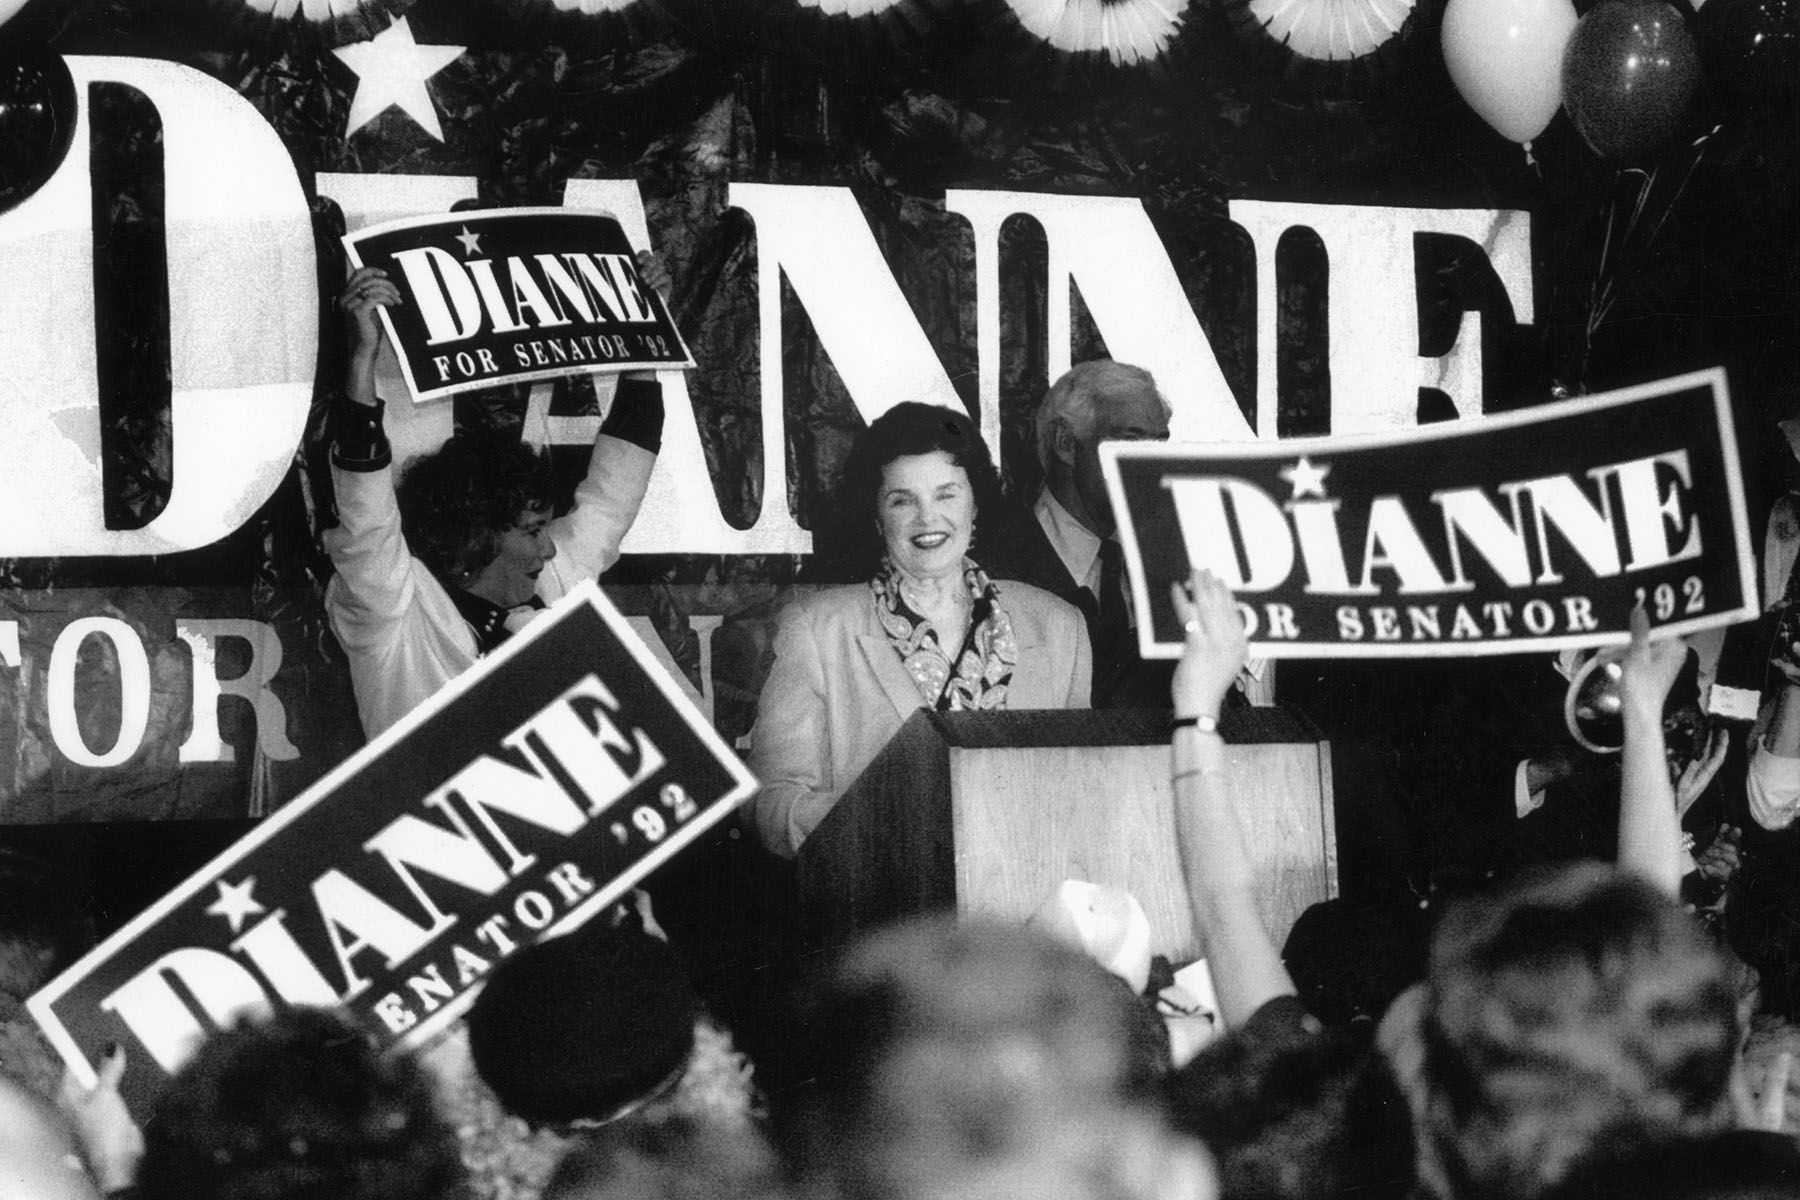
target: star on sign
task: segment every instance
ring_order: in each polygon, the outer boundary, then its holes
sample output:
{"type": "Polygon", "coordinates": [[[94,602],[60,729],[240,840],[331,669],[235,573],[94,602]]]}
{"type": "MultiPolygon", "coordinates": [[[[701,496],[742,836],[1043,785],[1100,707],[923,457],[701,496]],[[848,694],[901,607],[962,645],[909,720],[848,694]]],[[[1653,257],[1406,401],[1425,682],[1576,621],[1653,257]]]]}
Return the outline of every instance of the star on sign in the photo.
{"type": "Polygon", "coordinates": [[[454,239],[462,245],[466,257],[473,257],[481,252],[480,243],[481,235],[470,232],[464,224],[454,239]]]}
{"type": "Polygon", "coordinates": [[[222,879],[217,881],[218,897],[205,911],[208,915],[220,916],[229,922],[233,936],[238,934],[244,921],[251,916],[268,911],[251,894],[256,883],[255,876],[248,876],[236,885],[228,884],[222,879]]]}
{"type": "Polygon", "coordinates": [[[462,55],[467,47],[457,46],[420,45],[415,42],[407,18],[403,16],[371,40],[333,49],[334,53],[359,77],[345,132],[348,138],[390,107],[398,106],[437,141],[445,140],[437,113],[425,82],[462,55]]]}
{"type": "Polygon", "coordinates": [[[1305,496],[1325,497],[1324,482],[1331,469],[1329,465],[1314,465],[1303,455],[1290,467],[1280,469],[1277,474],[1292,486],[1292,500],[1305,496]]]}

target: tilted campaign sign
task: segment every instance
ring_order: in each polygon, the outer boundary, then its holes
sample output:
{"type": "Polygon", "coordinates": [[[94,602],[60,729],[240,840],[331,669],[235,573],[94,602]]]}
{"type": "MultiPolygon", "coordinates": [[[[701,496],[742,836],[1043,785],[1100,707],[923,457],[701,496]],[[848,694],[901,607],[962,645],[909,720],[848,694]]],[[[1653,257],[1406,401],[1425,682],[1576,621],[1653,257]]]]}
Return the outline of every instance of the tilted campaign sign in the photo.
{"type": "Polygon", "coordinates": [[[462,212],[395,220],[360,230],[342,239],[353,265],[383,268],[400,290],[405,303],[380,311],[413,399],[421,401],[490,386],[593,372],[695,366],[661,296],[638,273],[631,247],[617,219],[603,213],[561,208],[513,208],[462,212]]]}
{"type": "Polygon", "coordinates": [[[1210,444],[1108,443],[1101,459],[1131,573],[1141,652],[1145,657],[1178,658],[1184,638],[1168,590],[1197,567],[1209,570],[1234,590],[1256,654],[1267,657],[1436,656],[1490,654],[1626,641],[1631,608],[1643,603],[1653,624],[1678,634],[1753,618],[1758,605],[1739,462],[1723,370],[1713,370],[1482,419],[1372,436],[1210,444]]]}
{"type": "Polygon", "coordinates": [[[733,809],[755,786],[747,770],[654,662],[596,586],[587,583],[32,996],[28,1009],[77,1076],[88,1085],[109,1042],[128,1049],[125,1099],[138,1114],[208,1032],[270,1005],[340,1005],[385,1042],[401,1047],[419,1044],[460,1015],[493,965],[520,947],[587,921],[733,809]]]}

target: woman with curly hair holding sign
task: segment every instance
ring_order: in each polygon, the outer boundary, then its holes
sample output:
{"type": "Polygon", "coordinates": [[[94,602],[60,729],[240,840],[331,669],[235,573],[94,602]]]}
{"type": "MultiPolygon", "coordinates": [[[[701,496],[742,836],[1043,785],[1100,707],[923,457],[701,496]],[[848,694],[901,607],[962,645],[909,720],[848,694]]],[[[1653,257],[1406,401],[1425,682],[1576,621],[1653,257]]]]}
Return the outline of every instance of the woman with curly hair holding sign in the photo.
{"type": "MultiPolygon", "coordinates": [[[[377,312],[403,301],[398,287],[378,268],[355,270],[337,301],[347,324],[350,346],[343,391],[334,409],[333,479],[339,524],[322,536],[337,571],[325,594],[331,626],[348,655],[362,726],[373,739],[576,585],[611,566],[641,505],[660,444],[664,412],[661,388],[649,371],[623,375],[570,511],[555,517],[548,461],[528,447],[470,431],[457,432],[442,448],[411,463],[396,485],[374,374],[382,334],[377,312]]],[[[668,275],[652,255],[643,254],[639,268],[666,294],[668,275]]]]}

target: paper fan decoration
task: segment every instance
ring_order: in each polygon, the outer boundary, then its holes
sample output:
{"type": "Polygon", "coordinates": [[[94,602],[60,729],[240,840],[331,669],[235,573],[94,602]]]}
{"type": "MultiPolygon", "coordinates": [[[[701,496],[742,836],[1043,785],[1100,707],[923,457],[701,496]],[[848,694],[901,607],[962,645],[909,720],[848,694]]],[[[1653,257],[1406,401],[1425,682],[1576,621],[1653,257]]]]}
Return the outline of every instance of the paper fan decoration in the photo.
{"type": "Polygon", "coordinates": [[[1398,36],[1415,9],[1416,0],[1243,0],[1243,14],[1297,56],[1320,62],[1345,62],[1371,54],[1398,36]]]}
{"type": "Polygon", "coordinates": [[[386,29],[393,18],[404,14],[415,0],[209,0],[208,9],[225,16],[242,28],[283,35],[294,30],[313,30],[330,43],[342,44],[366,40],[386,29]]]}
{"type": "Polygon", "coordinates": [[[1097,53],[1106,55],[1116,66],[1133,66],[1160,58],[1178,33],[1188,0],[1005,0],[1020,25],[1055,48],[1070,53],[1097,53]]]}
{"type": "Polygon", "coordinates": [[[553,8],[557,11],[591,16],[621,12],[635,4],[639,0],[537,0],[538,7],[553,8]]]}
{"type": "Polygon", "coordinates": [[[828,16],[847,16],[853,18],[879,15],[898,6],[904,0],[797,0],[802,7],[815,9],[828,16]]]}

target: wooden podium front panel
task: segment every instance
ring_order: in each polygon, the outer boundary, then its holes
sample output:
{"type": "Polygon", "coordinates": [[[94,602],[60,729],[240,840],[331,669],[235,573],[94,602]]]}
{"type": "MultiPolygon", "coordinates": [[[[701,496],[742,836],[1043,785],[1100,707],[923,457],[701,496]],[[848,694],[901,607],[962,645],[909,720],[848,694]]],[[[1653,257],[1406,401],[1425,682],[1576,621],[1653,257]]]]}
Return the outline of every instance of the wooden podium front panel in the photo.
{"type": "MultiPolygon", "coordinates": [[[[1196,937],[1175,838],[1167,745],[970,748],[950,747],[950,786],[959,802],[953,807],[957,911],[1022,921],[1067,878],[1123,887],[1142,903],[1151,924],[1154,948],[1179,963],[1205,954],[1196,937]]],[[[1304,907],[1336,894],[1336,854],[1327,744],[1318,741],[1228,745],[1230,788],[1258,874],[1260,906],[1266,926],[1279,944],[1304,907]]]]}

